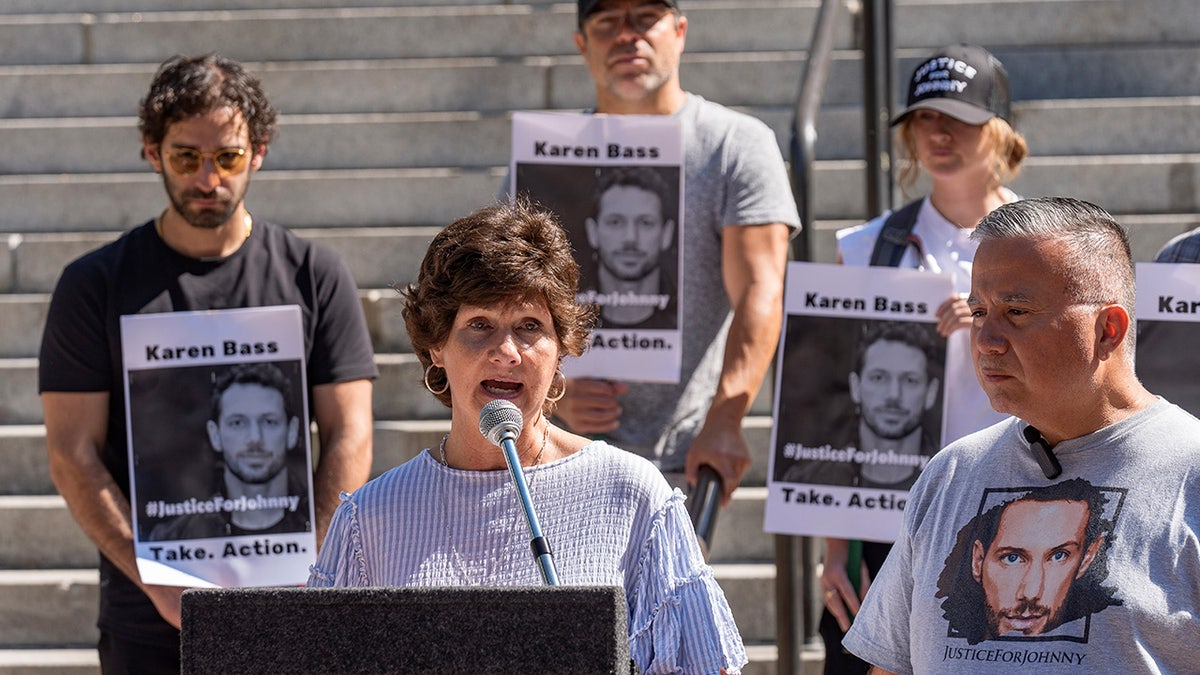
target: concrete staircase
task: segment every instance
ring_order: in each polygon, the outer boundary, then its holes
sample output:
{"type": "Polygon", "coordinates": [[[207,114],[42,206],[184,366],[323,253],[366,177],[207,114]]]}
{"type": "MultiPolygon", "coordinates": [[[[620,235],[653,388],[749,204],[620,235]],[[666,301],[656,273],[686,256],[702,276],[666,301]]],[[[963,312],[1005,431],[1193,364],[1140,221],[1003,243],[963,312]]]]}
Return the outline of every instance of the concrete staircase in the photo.
{"type": "MultiPolygon", "coordinates": [[[[0,0],[0,227],[9,247],[0,257],[0,644],[0,673],[95,673],[96,552],[72,521],[47,476],[40,406],[36,393],[36,356],[49,293],[64,263],[155,215],[164,202],[160,182],[139,158],[134,111],[159,61],[175,53],[219,51],[248,63],[283,113],[280,133],[247,201],[255,215],[285,224],[340,251],[356,274],[382,370],[375,397],[377,473],[433,444],[447,426],[445,410],[419,388],[420,368],[409,350],[392,285],[411,282],[425,245],[437,228],[493,198],[508,159],[508,111],[522,109],[579,109],[591,104],[591,84],[570,43],[575,5],[538,0],[499,3],[480,0],[352,0],[353,8],[327,0],[0,0]]],[[[947,3],[942,0],[898,0],[895,12],[901,76],[923,55],[941,45],[962,40],[987,45],[1007,65],[1013,84],[1016,124],[1028,137],[1033,157],[1013,187],[1023,195],[1068,194],[1099,202],[1131,228],[1136,259],[1147,261],[1170,236],[1200,225],[1200,17],[1193,0],[1025,0],[947,3]]],[[[688,0],[691,28],[683,73],[686,88],[764,118],[786,146],[788,125],[817,5],[816,0],[688,0]]],[[[776,672],[773,539],[760,530],[771,416],[768,391],[763,391],[745,433],[760,452],[747,486],[721,518],[712,558],[751,651],[750,673],[776,672]]],[[[864,220],[860,64],[851,15],[845,13],[820,121],[816,178],[816,258],[833,261],[833,229],[864,220]]],[[[804,661],[816,673],[820,654],[804,661]]]]}

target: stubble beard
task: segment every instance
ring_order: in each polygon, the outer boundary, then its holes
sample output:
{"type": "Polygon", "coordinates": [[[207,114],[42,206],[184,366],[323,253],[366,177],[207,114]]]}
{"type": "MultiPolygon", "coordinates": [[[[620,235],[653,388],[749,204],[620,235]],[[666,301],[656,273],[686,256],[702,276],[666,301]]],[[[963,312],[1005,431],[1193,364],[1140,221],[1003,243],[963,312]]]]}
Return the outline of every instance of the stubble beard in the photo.
{"type": "MultiPolygon", "coordinates": [[[[1051,631],[1061,624],[1060,613],[1042,606],[1038,602],[1030,600],[1020,600],[1014,609],[1015,613],[1026,613],[1032,610],[1045,610],[1044,621],[1036,628],[1031,628],[1024,631],[1018,630],[1014,631],[1026,636],[1039,635],[1051,631]]],[[[986,621],[989,629],[995,638],[1004,634],[1001,630],[1001,621],[1005,618],[989,605],[985,604],[986,621]]]]}
{"type": "Polygon", "coordinates": [[[601,256],[600,262],[603,267],[614,279],[625,282],[642,282],[654,272],[658,267],[657,260],[652,257],[645,259],[636,268],[631,271],[626,271],[616,264],[610,264],[601,256]]]}
{"type": "Polygon", "coordinates": [[[233,216],[241,202],[241,196],[235,197],[227,188],[219,187],[212,192],[207,194],[196,190],[188,189],[177,195],[164,174],[164,183],[173,209],[190,225],[196,228],[214,230],[227,223],[233,216]],[[206,209],[198,211],[188,208],[188,201],[195,198],[212,199],[220,200],[224,207],[219,210],[206,209]]]}
{"type": "Polygon", "coordinates": [[[882,425],[876,424],[875,419],[864,410],[863,415],[863,419],[867,426],[877,436],[884,439],[895,440],[899,440],[905,438],[914,431],[921,427],[921,420],[920,416],[908,419],[897,431],[893,431],[889,428],[882,425]]]}

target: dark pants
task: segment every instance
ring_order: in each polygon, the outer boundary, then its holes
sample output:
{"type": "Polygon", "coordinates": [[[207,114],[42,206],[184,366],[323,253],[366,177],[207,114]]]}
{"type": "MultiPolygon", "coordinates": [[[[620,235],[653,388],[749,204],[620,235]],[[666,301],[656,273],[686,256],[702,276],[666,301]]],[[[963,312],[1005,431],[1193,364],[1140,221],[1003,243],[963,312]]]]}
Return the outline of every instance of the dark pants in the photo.
{"type": "MultiPolygon", "coordinates": [[[[836,618],[825,608],[819,624],[819,633],[825,643],[824,675],[867,675],[870,665],[842,648],[842,639],[846,633],[841,631],[836,618]]],[[[891,543],[863,542],[862,552],[871,580],[875,579],[891,547],[891,543]]]]}
{"type": "Polygon", "coordinates": [[[179,645],[171,647],[134,641],[119,637],[106,632],[101,632],[98,647],[102,674],[107,675],[163,675],[180,672],[181,665],[179,645]]]}

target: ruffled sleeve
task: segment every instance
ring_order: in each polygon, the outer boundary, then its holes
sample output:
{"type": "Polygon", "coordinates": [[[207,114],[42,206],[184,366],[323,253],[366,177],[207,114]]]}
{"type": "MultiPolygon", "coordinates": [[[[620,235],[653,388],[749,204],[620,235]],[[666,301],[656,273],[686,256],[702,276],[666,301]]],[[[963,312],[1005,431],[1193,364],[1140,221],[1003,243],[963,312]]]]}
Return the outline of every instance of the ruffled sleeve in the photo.
{"type": "Polygon", "coordinates": [[[677,491],[655,514],[631,583],[627,591],[629,611],[631,656],[645,675],[660,673],[716,674],[723,668],[729,673],[739,673],[747,658],[729,606],[708,565],[704,562],[685,508],[683,495],[677,491]]]}
{"type": "Polygon", "coordinates": [[[344,492],[341,495],[341,503],[333,516],[324,543],[315,563],[310,566],[310,576],[307,583],[307,587],[363,587],[371,585],[364,559],[362,546],[361,531],[357,516],[357,506],[350,495],[344,492]]]}

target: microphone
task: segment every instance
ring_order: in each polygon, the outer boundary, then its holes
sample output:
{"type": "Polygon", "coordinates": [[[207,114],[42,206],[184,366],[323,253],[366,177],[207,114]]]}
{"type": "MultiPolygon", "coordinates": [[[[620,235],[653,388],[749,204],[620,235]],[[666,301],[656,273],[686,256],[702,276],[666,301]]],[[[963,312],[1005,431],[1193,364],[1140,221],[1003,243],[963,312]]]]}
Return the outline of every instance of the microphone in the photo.
{"type": "Polygon", "coordinates": [[[550,547],[541,531],[528,490],[515,445],[523,427],[523,418],[519,409],[508,400],[495,399],[484,405],[479,418],[479,432],[491,443],[500,447],[511,475],[532,537],[531,548],[539,567],[544,584],[552,586],[559,585],[550,547]]]}
{"type": "Polygon", "coordinates": [[[1036,459],[1046,478],[1053,479],[1060,475],[1062,471],[1060,464],[1049,445],[1042,436],[1040,431],[1030,425],[1023,430],[1023,434],[1033,452],[1036,459]]]}

